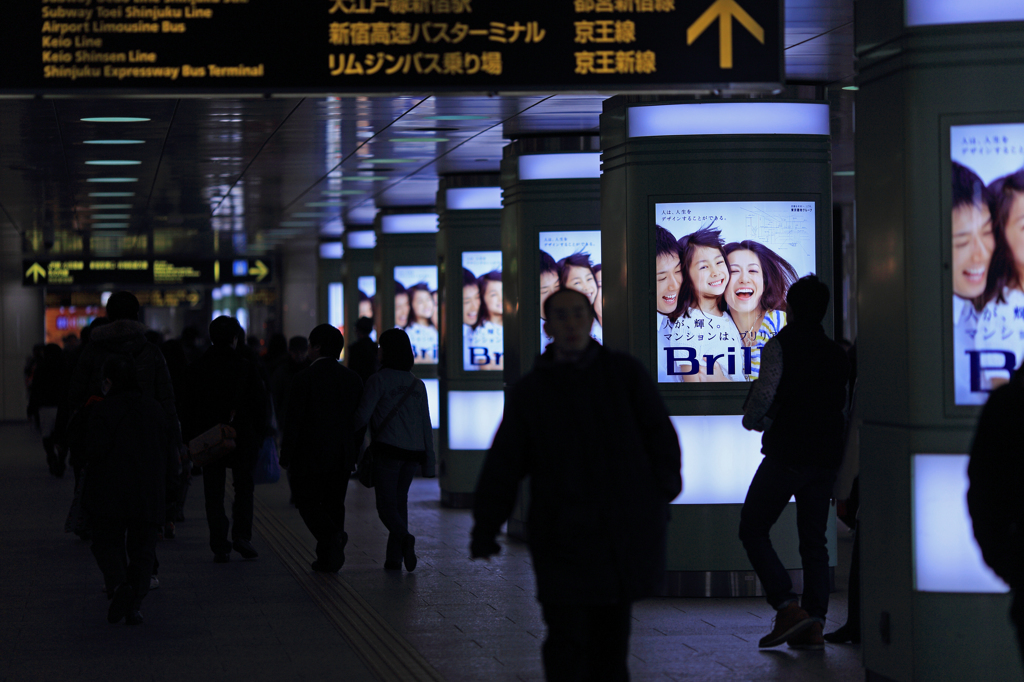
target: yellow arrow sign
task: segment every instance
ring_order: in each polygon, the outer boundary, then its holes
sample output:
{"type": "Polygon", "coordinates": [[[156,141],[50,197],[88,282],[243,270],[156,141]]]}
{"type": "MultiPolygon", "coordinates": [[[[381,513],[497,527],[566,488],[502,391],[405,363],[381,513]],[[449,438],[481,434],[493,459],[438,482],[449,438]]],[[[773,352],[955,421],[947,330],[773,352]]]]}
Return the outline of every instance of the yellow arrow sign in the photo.
{"type": "Polygon", "coordinates": [[[216,283],[220,281],[220,261],[214,261],[214,279],[216,283]]]}
{"type": "Polygon", "coordinates": [[[715,20],[719,19],[720,49],[720,69],[733,69],[732,28],[732,18],[736,18],[760,43],[764,44],[764,30],[754,19],[733,0],[716,0],[687,30],[687,45],[691,45],[715,20]]]}
{"type": "Polygon", "coordinates": [[[40,277],[46,278],[47,274],[46,270],[42,266],[37,263],[33,263],[33,265],[29,267],[25,274],[26,277],[33,277],[33,283],[37,283],[40,277]]]}
{"type": "Polygon", "coordinates": [[[269,270],[265,264],[260,260],[255,260],[255,266],[249,269],[249,274],[258,276],[256,282],[260,282],[269,274],[269,270]]]}

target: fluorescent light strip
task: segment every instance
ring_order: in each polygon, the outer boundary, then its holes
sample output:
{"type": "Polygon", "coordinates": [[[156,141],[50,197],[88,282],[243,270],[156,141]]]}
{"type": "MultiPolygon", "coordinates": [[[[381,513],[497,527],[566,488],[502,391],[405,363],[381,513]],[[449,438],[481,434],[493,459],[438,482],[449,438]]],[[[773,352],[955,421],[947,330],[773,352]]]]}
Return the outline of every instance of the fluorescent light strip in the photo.
{"type": "Polygon", "coordinates": [[[90,117],[79,119],[83,122],[108,123],[126,123],[147,122],[151,120],[150,118],[138,117],[90,117]]]}
{"type": "Polygon", "coordinates": [[[123,220],[132,218],[130,214],[94,214],[90,217],[94,220],[123,220]]]}
{"type": "Polygon", "coordinates": [[[397,143],[437,143],[450,141],[449,138],[436,138],[425,137],[421,138],[389,138],[388,142],[397,143]]]}
{"type": "Polygon", "coordinates": [[[802,135],[830,135],[828,104],[797,102],[752,102],[725,102],[637,106],[628,109],[628,129],[630,138],[660,136],[797,134],[802,135]]]}
{"type": "Polygon", "coordinates": [[[376,245],[376,235],[374,231],[368,231],[363,230],[359,231],[353,231],[347,232],[347,244],[349,249],[373,249],[376,245]]]}
{"type": "Polygon", "coordinates": [[[130,204],[93,204],[88,207],[91,210],[116,209],[129,209],[133,206],[130,204]]]}
{"type": "Polygon", "coordinates": [[[120,183],[137,182],[139,178],[125,177],[102,177],[98,178],[88,178],[86,182],[99,183],[120,183]]]}
{"type": "Polygon", "coordinates": [[[908,27],[915,26],[1006,22],[1024,20],[1024,5],[1018,0],[905,0],[905,22],[908,27]]]}
{"type": "Polygon", "coordinates": [[[412,163],[416,162],[416,159],[398,158],[374,158],[372,159],[362,159],[358,162],[368,164],[387,164],[412,163]]]}
{"type": "Polygon", "coordinates": [[[305,206],[312,207],[338,207],[345,206],[347,202],[341,201],[318,201],[314,202],[307,202],[305,206]]]}
{"type": "Polygon", "coordinates": [[[135,192],[90,192],[87,196],[94,197],[131,197],[135,196],[135,192]]]}
{"type": "Polygon", "coordinates": [[[446,189],[446,209],[451,210],[502,209],[502,191],[500,187],[471,187],[469,188],[452,188],[446,189]]]}
{"type": "Polygon", "coordinates": [[[99,223],[94,223],[90,226],[95,229],[123,229],[129,227],[129,223],[125,222],[103,222],[99,223]]]}
{"type": "Polygon", "coordinates": [[[136,160],[90,160],[85,162],[86,165],[99,166],[121,166],[140,165],[142,161],[136,160]]]}
{"type": "Polygon", "coordinates": [[[438,215],[433,213],[424,213],[420,214],[392,214],[382,216],[382,232],[386,234],[413,233],[430,233],[438,231],[438,215]]]}
{"type": "Polygon", "coordinates": [[[83,144],[110,145],[124,145],[143,144],[144,140],[124,139],[103,139],[99,140],[85,140],[83,144]]]}
{"type": "Polygon", "coordinates": [[[531,180],[574,179],[599,178],[601,174],[600,163],[600,153],[556,153],[548,154],[524,155],[519,157],[519,178],[524,181],[531,180]]]}

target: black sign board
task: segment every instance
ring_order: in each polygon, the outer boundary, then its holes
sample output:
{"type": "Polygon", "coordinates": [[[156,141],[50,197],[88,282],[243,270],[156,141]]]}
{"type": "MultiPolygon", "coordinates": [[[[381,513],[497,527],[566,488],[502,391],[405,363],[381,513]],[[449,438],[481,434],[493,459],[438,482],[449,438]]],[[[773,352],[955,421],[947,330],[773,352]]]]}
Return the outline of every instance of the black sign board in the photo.
{"type": "Polygon", "coordinates": [[[313,92],[429,90],[438,91],[651,90],[692,85],[735,84],[773,84],[782,82],[782,0],[451,0],[160,0],[30,0],[5,4],[0,56],[6,66],[0,92],[35,92],[141,88],[171,92],[290,91],[313,92]]]}
{"type": "Polygon", "coordinates": [[[123,285],[173,285],[237,283],[266,283],[270,281],[272,273],[270,264],[258,259],[189,260],[119,258],[93,259],[42,260],[23,260],[23,286],[61,286],[118,284],[123,285]]]}

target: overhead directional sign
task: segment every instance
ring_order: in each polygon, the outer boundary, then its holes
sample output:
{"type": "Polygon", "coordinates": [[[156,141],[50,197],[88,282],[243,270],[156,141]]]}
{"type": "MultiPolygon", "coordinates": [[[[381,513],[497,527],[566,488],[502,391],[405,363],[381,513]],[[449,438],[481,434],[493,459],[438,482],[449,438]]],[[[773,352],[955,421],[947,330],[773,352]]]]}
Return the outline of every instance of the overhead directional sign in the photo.
{"type": "Polygon", "coordinates": [[[264,283],[270,282],[272,274],[271,265],[260,259],[226,259],[216,260],[182,259],[109,258],[105,259],[23,260],[23,286],[57,286],[127,284],[142,285],[264,283]]]}
{"type": "Polygon", "coordinates": [[[687,45],[692,45],[697,38],[717,19],[719,23],[719,64],[722,69],[732,69],[734,64],[733,49],[732,19],[735,18],[759,43],[764,44],[765,40],[764,29],[734,0],[716,0],[687,30],[687,45]]]}
{"type": "Polygon", "coordinates": [[[44,0],[4,3],[4,38],[0,43],[0,59],[6,66],[0,92],[40,93],[88,90],[144,89],[172,93],[261,92],[466,91],[652,90],[696,84],[776,84],[782,81],[782,0],[435,0],[308,0],[284,3],[260,0],[44,0]],[[718,39],[705,30],[719,20],[718,39]],[[733,19],[745,30],[734,32],[733,19]]]}

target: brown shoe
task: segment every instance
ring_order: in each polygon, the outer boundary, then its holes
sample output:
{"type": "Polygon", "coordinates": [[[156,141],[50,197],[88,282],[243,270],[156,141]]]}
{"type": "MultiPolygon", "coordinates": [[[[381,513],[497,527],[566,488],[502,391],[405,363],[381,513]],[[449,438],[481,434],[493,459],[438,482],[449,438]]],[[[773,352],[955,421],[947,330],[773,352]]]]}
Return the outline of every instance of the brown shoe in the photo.
{"type": "Polygon", "coordinates": [[[815,620],[812,625],[799,634],[790,637],[787,641],[788,646],[793,649],[804,650],[820,651],[824,649],[823,625],[815,620]]]}
{"type": "Polygon", "coordinates": [[[764,648],[777,646],[800,634],[817,622],[805,611],[798,606],[796,602],[792,602],[778,611],[774,620],[773,630],[759,641],[759,647],[764,648]]]}

